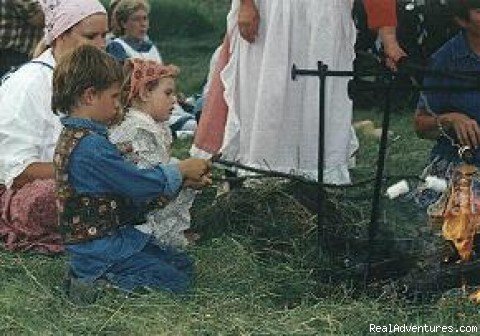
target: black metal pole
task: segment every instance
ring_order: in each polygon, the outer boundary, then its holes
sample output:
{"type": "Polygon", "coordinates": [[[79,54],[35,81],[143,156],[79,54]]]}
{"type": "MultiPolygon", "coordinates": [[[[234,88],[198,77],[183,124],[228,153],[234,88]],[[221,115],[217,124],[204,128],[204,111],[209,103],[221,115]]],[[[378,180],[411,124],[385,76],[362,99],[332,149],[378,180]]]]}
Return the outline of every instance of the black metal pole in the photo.
{"type": "Polygon", "coordinates": [[[365,285],[368,282],[370,274],[370,267],[374,249],[374,242],[378,228],[378,224],[381,201],[381,194],[384,175],[385,164],[388,144],[388,136],[390,120],[391,98],[391,88],[389,85],[385,91],[386,94],[384,112],[382,126],[382,131],[378,157],[376,174],[373,198],[372,199],[372,205],[370,222],[368,228],[368,243],[367,266],[364,276],[365,285]]]}
{"type": "MultiPolygon", "coordinates": [[[[374,192],[372,200],[372,205],[370,222],[368,228],[368,237],[367,266],[364,275],[365,283],[369,279],[375,240],[379,225],[378,221],[381,203],[381,195],[387,150],[391,108],[391,94],[392,90],[416,89],[426,91],[443,91],[466,92],[479,90],[480,84],[476,78],[472,84],[467,86],[430,86],[428,87],[416,85],[399,85],[391,82],[387,83],[376,83],[359,87],[352,86],[352,88],[369,91],[385,90],[386,95],[384,115],[382,126],[382,132],[378,157],[374,192]]],[[[319,134],[318,187],[318,224],[317,228],[318,236],[319,261],[323,255],[322,246],[325,247],[326,240],[323,214],[324,198],[323,167],[324,141],[324,119],[325,107],[324,103],[325,93],[325,85],[326,77],[348,77],[360,74],[359,72],[349,71],[328,71],[328,67],[324,66],[322,62],[318,62],[318,70],[302,69],[298,69],[293,65],[291,73],[292,79],[295,80],[297,76],[318,76],[320,80],[319,114],[320,118],[319,134]]],[[[459,76],[454,73],[438,72],[431,71],[421,68],[418,73],[427,73],[442,77],[448,76],[457,78],[459,76]]],[[[475,73],[468,73],[472,77],[475,73]]],[[[382,74],[388,74],[386,71],[382,74]]]]}
{"type": "Polygon", "coordinates": [[[319,87],[319,127],[318,150],[318,164],[317,168],[318,172],[318,187],[317,198],[318,202],[317,213],[317,246],[319,263],[322,263],[325,255],[323,248],[328,249],[326,245],[327,241],[325,235],[326,233],[324,204],[325,200],[324,183],[324,163],[325,141],[325,106],[326,84],[326,79],[328,70],[328,66],[320,61],[317,63],[318,71],[318,75],[320,80],[319,87]]]}
{"type": "Polygon", "coordinates": [[[324,218],[325,189],[324,178],[324,163],[325,141],[325,106],[326,84],[326,79],[329,75],[328,66],[319,60],[317,63],[317,70],[308,70],[298,69],[295,64],[292,66],[291,77],[294,81],[298,75],[303,76],[314,76],[319,77],[319,129],[318,148],[317,171],[318,184],[317,195],[317,248],[319,267],[323,264],[327,248],[326,247],[327,240],[325,236],[326,234],[326,230],[324,218]]]}

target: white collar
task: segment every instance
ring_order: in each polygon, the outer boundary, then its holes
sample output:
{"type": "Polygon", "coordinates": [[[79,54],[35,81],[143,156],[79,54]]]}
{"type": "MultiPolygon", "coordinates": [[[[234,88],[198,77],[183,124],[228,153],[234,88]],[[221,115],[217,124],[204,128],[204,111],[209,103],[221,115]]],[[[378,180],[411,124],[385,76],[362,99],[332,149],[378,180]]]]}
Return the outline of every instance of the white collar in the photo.
{"type": "Polygon", "coordinates": [[[156,125],[157,123],[151,116],[137,109],[133,108],[129,108],[126,115],[127,119],[129,117],[134,118],[144,123],[151,125],[156,125]]]}
{"type": "Polygon", "coordinates": [[[49,48],[46,50],[40,55],[36,58],[35,59],[35,60],[43,62],[47,64],[48,64],[54,68],[55,68],[56,64],[55,58],[54,57],[52,48],[49,48]]]}

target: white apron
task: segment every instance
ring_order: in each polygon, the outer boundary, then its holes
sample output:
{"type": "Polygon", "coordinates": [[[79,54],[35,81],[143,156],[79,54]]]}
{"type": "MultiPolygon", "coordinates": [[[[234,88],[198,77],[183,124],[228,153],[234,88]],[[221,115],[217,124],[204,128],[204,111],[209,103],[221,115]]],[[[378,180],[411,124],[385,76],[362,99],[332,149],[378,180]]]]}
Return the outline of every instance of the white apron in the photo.
{"type": "MultiPolygon", "coordinates": [[[[261,16],[258,36],[254,44],[250,44],[240,37],[237,24],[239,0],[233,0],[231,10],[227,18],[227,31],[229,35],[231,57],[221,76],[225,89],[225,99],[228,106],[228,113],[223,143],[221,151],[226,159],[239,161],[244,164],[261,168],[300,174],[317,180],[319,107],[319,81],[317,77],[301,77],[296,81],[290,80],[291,68],[294,63],[300,68],[316,69],[319,60],[327,64],[330,70],[351,70],[354,57],[355,27],[351,17],[352,0],[262,0],[256,2],[261,16]]],[[[327,78],[326,107],[326,139],[324,180],[328,183],[344,184],[349,182],[348,162],[353,149],[351,144],[357,140],[351,129],[352,104],[347,95],[348,78],[327,78]]]]}
{"type": "Polygon", "coordinates": [[[129,59],[130,58],[141,58],[156,61],[160,63],[162,63],[162,59],[156,47],[153,44],[152,46],[148,52],[141,52],[137,51],[134,49],[127,43],[121,38],[115,38],[114,41],[120,44],[124,49],[129,59]]]}

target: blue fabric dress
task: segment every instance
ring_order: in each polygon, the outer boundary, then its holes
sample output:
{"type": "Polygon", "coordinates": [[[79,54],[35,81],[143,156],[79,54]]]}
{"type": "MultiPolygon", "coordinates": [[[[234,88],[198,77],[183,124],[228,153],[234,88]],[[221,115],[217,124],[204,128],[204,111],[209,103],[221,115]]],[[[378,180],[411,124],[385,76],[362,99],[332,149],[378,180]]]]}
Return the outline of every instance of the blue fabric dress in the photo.
{"type": "MultiPolygon", "coordinates": [[[[188,289],[193,273],[193,262],[185,253],[170,247],[153,244],[153,237],[143,233],[131,226],[126,226],[109,236],[82,243],[66,245],[66,249],[69,256],[70,272],[82,282],[91,283],[99,279],[104,279],[123,290],[128,291],[143,287],[161,289],[173,292],[182,292],[188,289]]],[[[140,208],[143,203],[159,196],[174,197],[182,186],[182,177],[177,165],[160,165],[151,169],[139,169],[132,163],[125,161],[120,152],[108,139],[107,128],[102,124],[86,119],[67,117],[61,121],[66,126],[87,128],[92,132],[81,140],[70,156],[69,171],[69,182],[77,193],[93,194],[100,193],[115,193],[131,198],[140,208]]]]}

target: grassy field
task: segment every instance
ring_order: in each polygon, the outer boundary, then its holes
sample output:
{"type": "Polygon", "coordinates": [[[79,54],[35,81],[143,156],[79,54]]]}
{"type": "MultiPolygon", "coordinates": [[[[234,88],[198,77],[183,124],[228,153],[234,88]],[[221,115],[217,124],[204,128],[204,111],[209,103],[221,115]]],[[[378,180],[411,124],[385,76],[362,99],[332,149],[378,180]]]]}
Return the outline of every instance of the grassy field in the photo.
{"type": "MultiPolygon", "coordinates": [[[[267,183],[260,188],[245,188],[214,201],[215,190],[211,187],[198,197],[193,213],[194,225],[202,235],[200,243],[188,250],[196,260],[197,272],[194,289],[188,294],[176,296],[158,292],[143,296],[126,297],[114,292],[106,292],[95,304],[85,307],[73,305],[63,294],[62,284],[66,258],[0,251],[0,335],[368,335],[370,324],[381,325],[395,324],[455,326],[480,325],[479,308],[463,299],[448,295],[426,302],[413,302],[381,295],[377,292],[367,294],[351,277],[318,283],[319,275],[313,271],[315,215],[297,202],[283,185],[267,183]]],[[[181,65],[183,72],[180,87],[186,93],[198,92],[206,72],[209,56],[221,38],[228,0],[162,0],[166,9],[154,3],[152,24],[155,28],[156,13],[170,13],[152,38],[157,41],[165,60],[181,65]],[[189,30],[186,19],[191,14],[202,29],[189,30]],[[183,12],[177,15],[173,8],[183,12]]],[[[418,175],[423,167],[431,143],[417,139],[411,128],[411,111],[395,111],[392,118],[393,137],[389,149],[387,171],[389,175],[418,175]]],[[[409,204],[383,199],[382,229],[397,237],[414,237],[425,224],[410,212],[409,204]]],[[[364,231],[369,219],[369,200],[373,186],[368,185],[362,189],[338,192],[332,196],[347,217],[353,230],[364,231]]],[[[356,180],[373,177],[379,142],[371,136],[360,134],[361,145],[354,174],[356,180]]],[[[371,119],[380,126],[381,114],[376,109],[355,111],[355,120],[371,119]]],[[[185,155],[190,142],[184,140],[176,144],[175,151],[181,156],[185,155]]],[[[328,278],[329,271],[324,269],[321,278],[328,278]]],[[[354,258],[357,251],[350,251],[349,256],[354,258]]]]}

